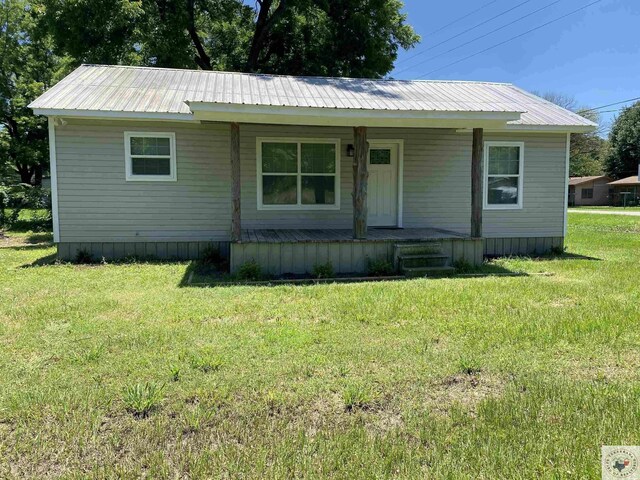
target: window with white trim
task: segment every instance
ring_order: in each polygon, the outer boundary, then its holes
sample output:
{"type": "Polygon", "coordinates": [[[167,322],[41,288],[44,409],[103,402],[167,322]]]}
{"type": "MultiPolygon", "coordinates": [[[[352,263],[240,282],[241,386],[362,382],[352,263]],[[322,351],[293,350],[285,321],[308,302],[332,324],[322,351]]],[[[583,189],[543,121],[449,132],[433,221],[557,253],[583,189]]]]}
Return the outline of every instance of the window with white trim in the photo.
{"type": "Polygon", "coordinates": [[[170,132],[125,132],[126,181],[173,181],[177,180],[176,165],[175,133],[170,132]]]}
{"type": "Polygon", "coordinates": [[[339,159],[340,147],[339,140],[313,139],[265,139],[257,140],[258,208],[263,210],[314,209],[339,209],[339,159]]]}
{"type": "Polygon", "coordinates": [[[524,142],[485,142],[484,183],[484,209],[522,209],[523,193],[523,174],[524,142]]]}

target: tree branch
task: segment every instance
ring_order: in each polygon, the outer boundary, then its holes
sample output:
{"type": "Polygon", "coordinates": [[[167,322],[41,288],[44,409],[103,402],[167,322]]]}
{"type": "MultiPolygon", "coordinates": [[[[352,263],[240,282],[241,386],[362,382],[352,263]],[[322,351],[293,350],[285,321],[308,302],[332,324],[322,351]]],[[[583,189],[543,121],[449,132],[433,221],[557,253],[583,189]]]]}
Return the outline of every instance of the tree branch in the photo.
{"type": "Polygon", "coordinates": [[[195,61],[202,70],[213,70],[210,57],[209,57],[204,48],[196,29],[195,22],[195,0],[186,0],[187,2],[188,18],[189,16],[187,30],[194,46],[198,54],[194,58],[195,61]]]}
{"type": "Polygon", "coordinates": [[[270,17],[269,12],[273,4],[273,0],[257,0],[260,7],[251,46],[246,65],[247,71],[252,72],[258,70],[258,62],[260,54],[264,46],[263,41],[277,20],[283,15],[287,8],[287,0],[280,0],[278,6],[270,17]]]}

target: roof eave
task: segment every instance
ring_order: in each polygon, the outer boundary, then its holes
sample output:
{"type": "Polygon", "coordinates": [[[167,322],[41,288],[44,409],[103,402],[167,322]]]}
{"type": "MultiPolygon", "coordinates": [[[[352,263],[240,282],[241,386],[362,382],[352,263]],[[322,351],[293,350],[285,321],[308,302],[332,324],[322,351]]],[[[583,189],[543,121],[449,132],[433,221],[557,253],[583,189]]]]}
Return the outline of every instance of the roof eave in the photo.
{"type": "Polygon", "coordinates": [[[165,112],[137,112],[115,111],[87,110],[34,108],[33,109],[34,114],[52,117],[81,118],[88,118],[108,120],[132,120],[177,121],[186,121],[195,122],[193,114],[165,112]]]}
{"type": "Polygon", "coordinates": [[[207,102],[186,102],[192,111],[195,119],[205,121],[237,122],[248,123],[329,126],[404,127],[440,127],[448,128],[481,127],[498,128],[510,121],[519,120],[522,112],[438,111],[404,110],[379,110],[300,107],[265,105],[227,104],[207,102]]]}

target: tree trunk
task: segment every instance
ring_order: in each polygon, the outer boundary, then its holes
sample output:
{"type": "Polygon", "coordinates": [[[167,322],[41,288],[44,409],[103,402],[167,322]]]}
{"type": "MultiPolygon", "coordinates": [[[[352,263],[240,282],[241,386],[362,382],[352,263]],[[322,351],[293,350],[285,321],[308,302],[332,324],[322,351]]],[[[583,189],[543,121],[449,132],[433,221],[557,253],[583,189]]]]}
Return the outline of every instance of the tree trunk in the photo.
{"type": "Polygon", "coordinates": [[[270,17],[269,13],[273,4],[273,0],[258,0],[259,10],[251,45],[246,64],[246,72],[256,72],[259,68],[259,60],[260,54],[265,46],[265,38],[275,22],[285,11],[287,7],[287,0],[280,0],[278,6],[270,17]]]}
{"type": "Polygon", "coordinates": [[[483,146],[483,128],[477,128],[473,130],[472,157],[471,180],[471,208],[472,212],[471,219],[471,238],[482,238],[482,213],[483,193],[482,189],[483,181],[482,168],[483,146]]]}
{"type": "Polygon", "coordinates": [[[231,187],[232,207],[231,232],[231,237],[232,241],[236,242],[241,240],[241,180],[240,157],[240,127],[238,123],[231,123],[231,145],[230,152],[232,189],[231,187]]]}
{"type": "Polygon", "coordinates": [[[368,156],[367,127],[354,127],[354,146],[355,150],[353,164],[353,235],[355,239],[365,239],[367,235],[367,198],[368,168],[367,164],[368,156]]]}
{"type": "Polygon", "coordinates": [[[32,167],[20,164],[16,164],[16,168],[20,177],[20,183],[32,185],[32,179],[34,171],[32,167]]]}

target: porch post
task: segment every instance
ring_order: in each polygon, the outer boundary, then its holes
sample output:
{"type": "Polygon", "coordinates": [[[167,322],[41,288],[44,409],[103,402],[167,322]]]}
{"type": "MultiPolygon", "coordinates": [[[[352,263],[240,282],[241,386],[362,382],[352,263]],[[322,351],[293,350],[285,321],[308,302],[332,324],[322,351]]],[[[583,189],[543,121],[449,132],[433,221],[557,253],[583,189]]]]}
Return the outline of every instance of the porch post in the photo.
{"type": "Polygon", "coordinates": [[[483,128],[473,128],[472,158],[471,179],[471,238],[482,238],[482,229],[483,179],[482,170],[483,148],[483,128]]]}
{"type": "Polygon", "coordinates": [[[353,173],[353,237],[356,239],[365,239],[367,234],[367,191],[368,175],[367,160],[368,154],[367,127],[354,127],[354,148],[353,173]]]}
{"type": "Polygon", "coordinates": [[[240,128],[239,124],[234,122],[230,124],[230,150],[231,172],[231,198],[232,202],[231,225],[231,240],[235,242],[241,240],[241,181],[240,158],[240,128]]]}

